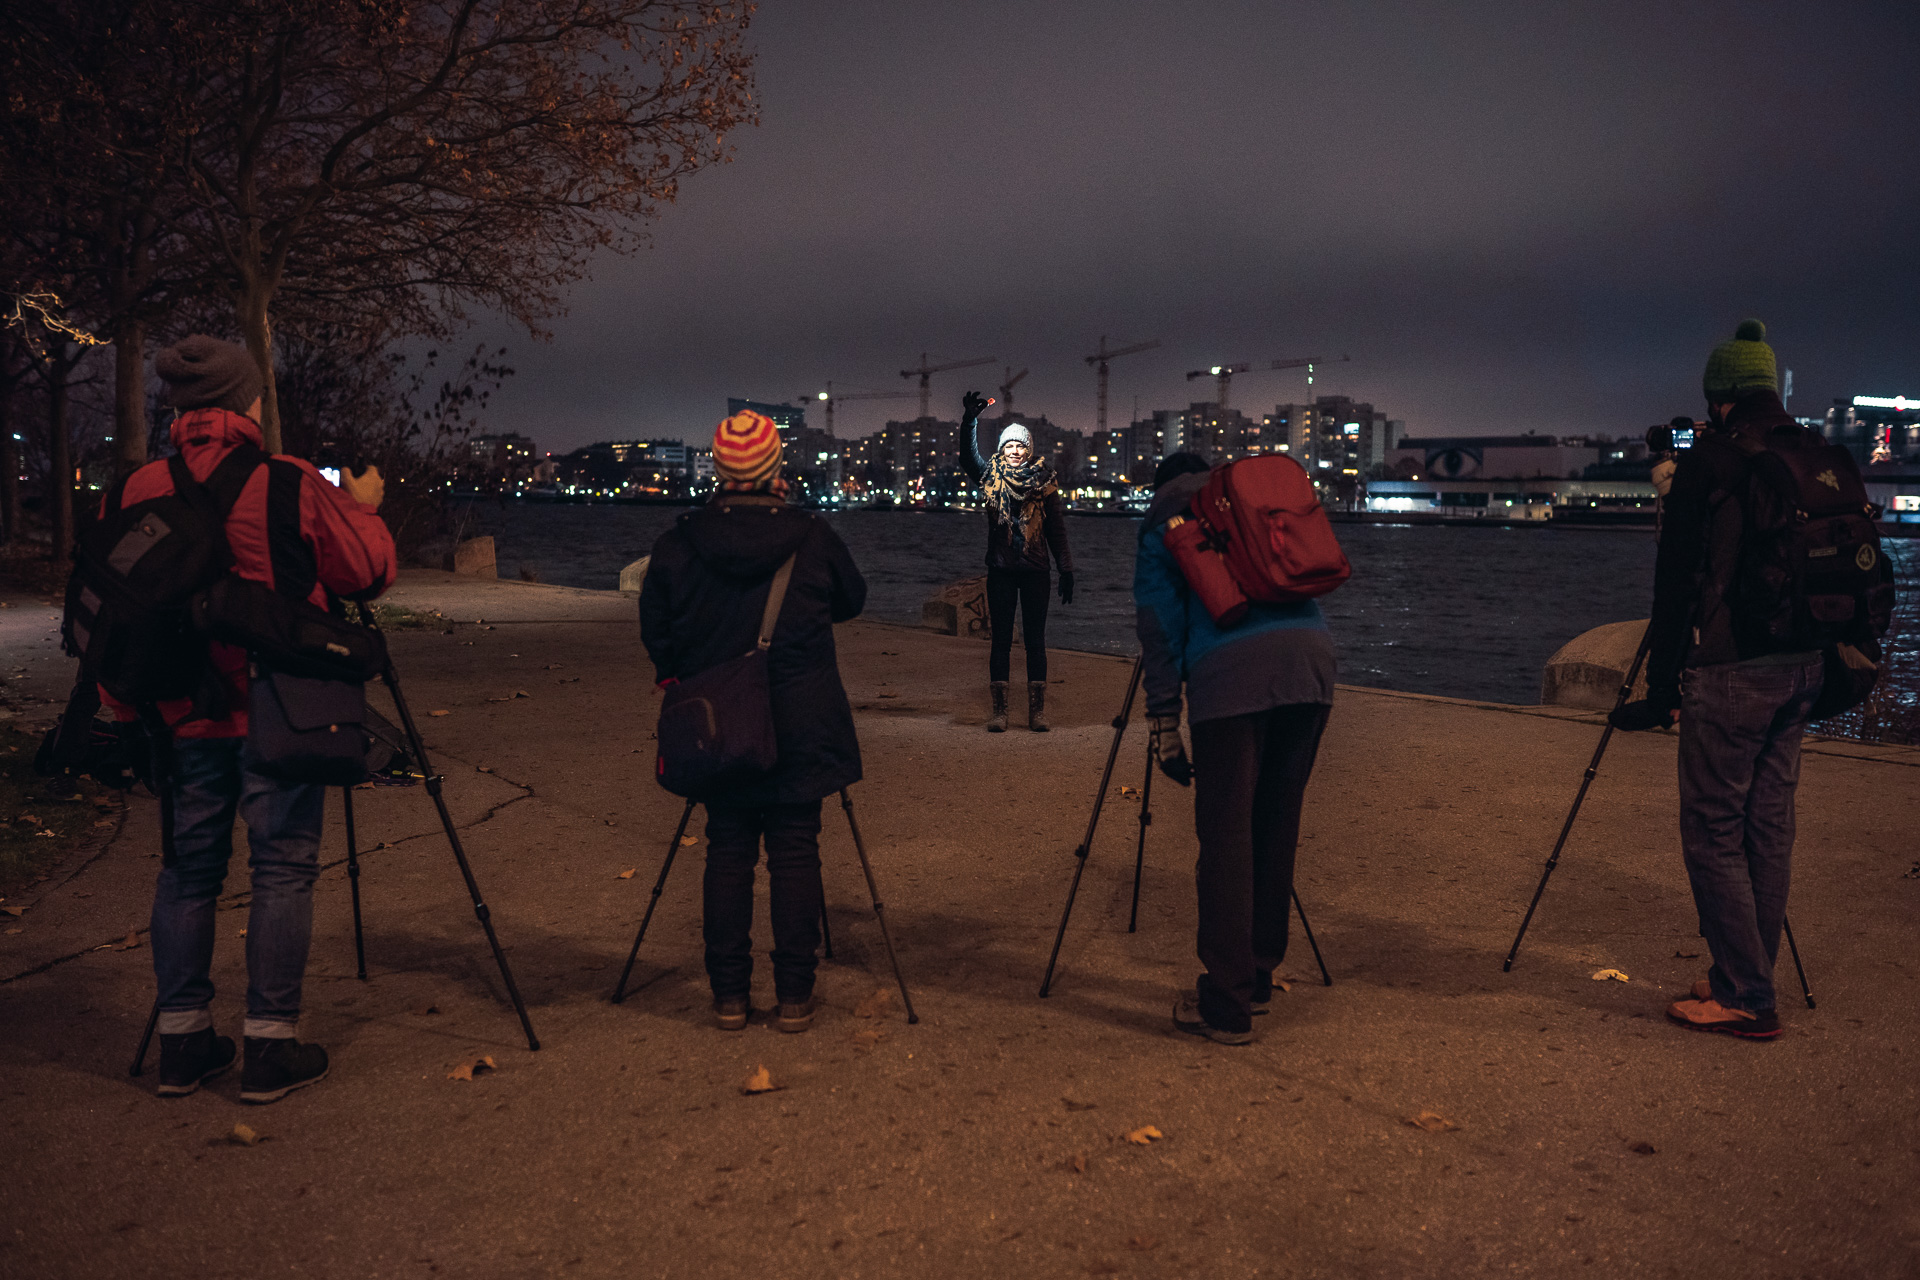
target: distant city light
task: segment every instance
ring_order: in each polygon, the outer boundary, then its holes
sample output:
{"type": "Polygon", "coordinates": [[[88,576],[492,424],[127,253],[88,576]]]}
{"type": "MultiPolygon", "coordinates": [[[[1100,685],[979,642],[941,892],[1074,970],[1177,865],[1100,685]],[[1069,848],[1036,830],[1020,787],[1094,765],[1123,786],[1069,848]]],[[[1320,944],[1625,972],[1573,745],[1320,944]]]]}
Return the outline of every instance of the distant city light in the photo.
{"type": "Polygon", "coordinates": [[[1904,412],[1911,406],[1920,411],[1920,401],[1901,396],[1889,398],[1885,397],[1855,396],[1852,401],[1854,407],[1888,408],[1904,412]]]}

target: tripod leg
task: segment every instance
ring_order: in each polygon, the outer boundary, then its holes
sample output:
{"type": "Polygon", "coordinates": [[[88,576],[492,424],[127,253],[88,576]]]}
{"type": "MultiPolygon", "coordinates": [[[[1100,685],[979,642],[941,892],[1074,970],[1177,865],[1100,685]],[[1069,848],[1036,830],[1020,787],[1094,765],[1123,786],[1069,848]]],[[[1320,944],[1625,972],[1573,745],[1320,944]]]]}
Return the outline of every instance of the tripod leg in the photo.
{"type": "Polygon", "coordinates": [[[140,1077],[143,1073],[145,1060],[155,1031],[160,1010],[159,997],[156,998],[128,1073],[132,1077],[140,1077]]]}
{"type": "Polygon", "coordinates": [[[1296,889],[1292,892],[1293,905],[1299,916],[1303,929],[1322,974],[1323,985],[1329,987],[1333,985],[1329,972],[1300,902],[1296,889]]]}
{"type": "Polygon", "coordinates": [[[876,917],[895,977],[903,998],[909,1025],[917,1024],[918,1020],[886,923],[883,905],[853,810],[852,802],[846,788],[841,788],[840,795],[842,805],[870,893],[876,917]]]}
{"type": "Polygon", "coordinates": [[[1142,790],[1138,840],[1136,852],[1136,865],[1128,932],[1133,933],[1137,928],[1137,917],[1144,863],[1144,848],[1148,828],[1152,823],[1151,798],[1155,761],[1152,739],[1149,735],[1147,746],[1147,761],[1142,790]]]}
{"type": "Polygon", "coordinates": [[[1039,992],[1041,998],[1047,997],[1068,922],[1111,780],[1119,749],[1143,675],[1144,654],[1136,658],[1121,712],[1111,721],[1115,731],[1083,840],[1074,851],[1076,866],[1054,943],[1039,992]]]}
{"type": "MultiPolygon", "coordinates": [[[[1613,733],[1613,725],[1609,719],[1585,772],[1573,803],[1546,864],[1532,899],[1520,925],[1509,953],[1503,965],[1503,972],[1510,972],[1533,915],[1543,895],[1548,880],[1557,866],[1558,860],[1613,733]]],[[[1645,634],[1616,699],[1614,710],[1618,710],[1629,699],[1634,682],[1647,655],[1651,640],[1651,629],[1645,634]]]]}
{"type": "Polygon", "coordinates": [[[660,897],[694,808],[695,802],[689,798],[668,846],[662,869],[653,887],[649,902],[615,991],[612,996],[612,1003],[618,1004],[622,1002],[641,945],[660,897]]]}
{"type": "Polygon", "coordinates": [[[360,887],[361,870],[358,858],[352,786],[343,788],[344,817],[347,848],[347,870],[350,886],[354,931],[354,943],[358,979],[364,982],[367,978],[365,959],[360,887]]]}
{"type": "MultiPolygon", "coordinates": [[[[394,701],[399,720],[425,780],[425,787],[433,801],[456,862],[469,893],[476,917],[481,924],[531,1050],[538,1051],[539,1044],[524,1003],[492,924],[490,911],[480,891],[443,794],[443,778],[432,770],[423,740],[411,715],[394,668],[390,661],[383,673],[383,679],[394,701]]],[[[379,630],[369,605],[361,610],[363,619],[370,629],[379,630]]]]}
{"type": "Polygon", "coordinates": [[[1814,1009],[1816,1006],[1790,925],[1790,921],[1783,915],[1783,928],[1798,974],[1806,1004],[1809,1009],[1814,1009]]]}

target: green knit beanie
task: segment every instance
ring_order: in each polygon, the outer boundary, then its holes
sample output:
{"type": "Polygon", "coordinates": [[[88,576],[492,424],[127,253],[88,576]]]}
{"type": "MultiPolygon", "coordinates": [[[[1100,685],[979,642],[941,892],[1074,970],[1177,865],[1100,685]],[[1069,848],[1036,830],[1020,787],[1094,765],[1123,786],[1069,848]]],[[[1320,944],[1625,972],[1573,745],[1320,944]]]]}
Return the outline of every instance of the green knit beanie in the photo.
{"type": "Polygon", "coordinates": [[[1747,319],[1740,323],[1732,340],[1718,345],[1710,355],[1703,377],[1703,388],[1709,404],[1730,403],[1749,391],[1778,389],[1774,351],[1765,341],[1765,326],[1759,319],[1747,319]]]}

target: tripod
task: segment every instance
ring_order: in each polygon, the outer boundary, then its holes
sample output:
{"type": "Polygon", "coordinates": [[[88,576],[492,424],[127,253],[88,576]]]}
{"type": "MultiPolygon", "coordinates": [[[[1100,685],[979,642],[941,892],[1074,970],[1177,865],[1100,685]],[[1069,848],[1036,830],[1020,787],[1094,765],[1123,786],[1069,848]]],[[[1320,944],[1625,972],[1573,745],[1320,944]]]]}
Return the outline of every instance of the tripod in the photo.
{"type": "MultiPolygon", "coordinates": [[[[1556,868],[1562,851],[1615,729],[1610,714],[1554,846],[1544,866],[1540,879],[1503,965],[1503,972],[1510,972],[1530,923],[1541,900],[1548,881],[1556,868]]],[[[1649,624],[1617,695],[1613,711],[1618,712],[1630,699],[1634,683],[1650,649],[1652,634],[1649,624]]],[[[1812,1010],[1816,1005],[1788,920],[1783,915],[1783,928],[1796,968],[1807,1007],[1812,1010]]]]}
{"type": "MultiPolygon", "coordinates": [[[[1144,654],[1137,656],[1121,710],[1111,723],[1115,731],[1083,839],[1074,851],[1076,864],[1054,944],[1039,993],[1041,998],[1048,998],[1060,950],[1113,774],[1119,750],[1144,673],[1144,654]]],[[[1141,801],[1135,872],[1128,932],[1136,932],[1147,829],[1152,824],[1151,792],[1156,763],[1152,740],[1149,736],[1141,801]]],[[[1322,974],[1323,985],[1332,986],[1331,978],[1296,891],[1291,892],[1292,903],[1322,974]]]]}
{"type": "MultiPolygon", "coordinates": [[[[848,791],[842,787],[839,796],[869,891],[874,911],[895,979],[901,993],[909,1024],[917,1024],[918,1020],[886,923],[883,905],[848,791]]],[[[667,848],[662,868],[652,888],[649,900],[618,983],[610,999],[617,1005],[623,1002],[638,953],[664,888],[696,803],[689,797],[667,848]]],[[[821,920],[826,959],[834,958],[824,910],[821,920]]]]}
{"type": "MultiPolygon", "coordinates": [[[[405,698],[392,660],[386,657],[380,674],[393,700],[403,732],[424,779],[427,794],[432,798],[446,837],[527,1040],[529,1049],[537,1051],[540,1047],[523,1000],[493,926],[490,909],[483,898],[443,794],[443,777],[431,770],[427,753],[405,698]]],[[[343,789],[347,850],[347,865],[352,903],[357,977],[367,981],[359,880],[360,872],[351,786],[343,789]]],[[[141,1075],[160,1011],[157,998],[128,1074],[141,1075]]],[[[361,620],[371,631],[380,632],[370,604],[361,607],[361,620]]],[[[170,808],[163,805],[163,819],[170,808]]]]}

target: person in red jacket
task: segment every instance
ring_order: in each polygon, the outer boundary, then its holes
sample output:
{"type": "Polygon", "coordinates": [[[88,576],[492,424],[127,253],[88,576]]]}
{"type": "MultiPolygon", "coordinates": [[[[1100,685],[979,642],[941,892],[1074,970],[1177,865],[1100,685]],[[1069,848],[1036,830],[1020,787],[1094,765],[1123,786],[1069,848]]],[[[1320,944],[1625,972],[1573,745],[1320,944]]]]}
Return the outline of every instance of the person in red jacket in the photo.
{"type": "MultiPolygon", "coordinates": [[[[230,859],[235,815],[246,822],[252,895],[246,934],[248,975],[241,1098],[251,1103],[271,1102],[326,1075],[326,1050],[295,1039],[311,930],[311,889],[318,872],[325,787],[273,781],[246,768],[248,662],[245,650],[216,642],[212,655],[234,695],[221,719],[195,718],[191,701],[159,704],[174,741],[169,778],[173,813],[172,850],[159,875],[151,917],[153,959],[159,991],[160,1095],[183,1096],[233,1063],[236,1047],[213,1030],[211,965],[216,909],[230,859]]],[[[270,467],[257,466],[240,491],[224,526],[238,574],[325,605],[328,595],[371,599],[392,584],[397,566],[392,536],[377,514],[385,489],[376,468],[357,478],[344,471],[338,488],[302,459],[286,459],[298,468],[297,494],[285,484],[274,494],[270,467]]],[[[179,412],[170,435],[195,479],[204,482],[237,447],[259,448],[262,379],[253,359],[242,347],[197,335],[159,353],[154,364],[179,412]]],[[[166,463],[154,461],[133,474],[123,488],[123,506],[169,494],[173,483],[166,463]]],[[[132,709],[116,706],[116,715],[132,719],[132,709]]]]}

